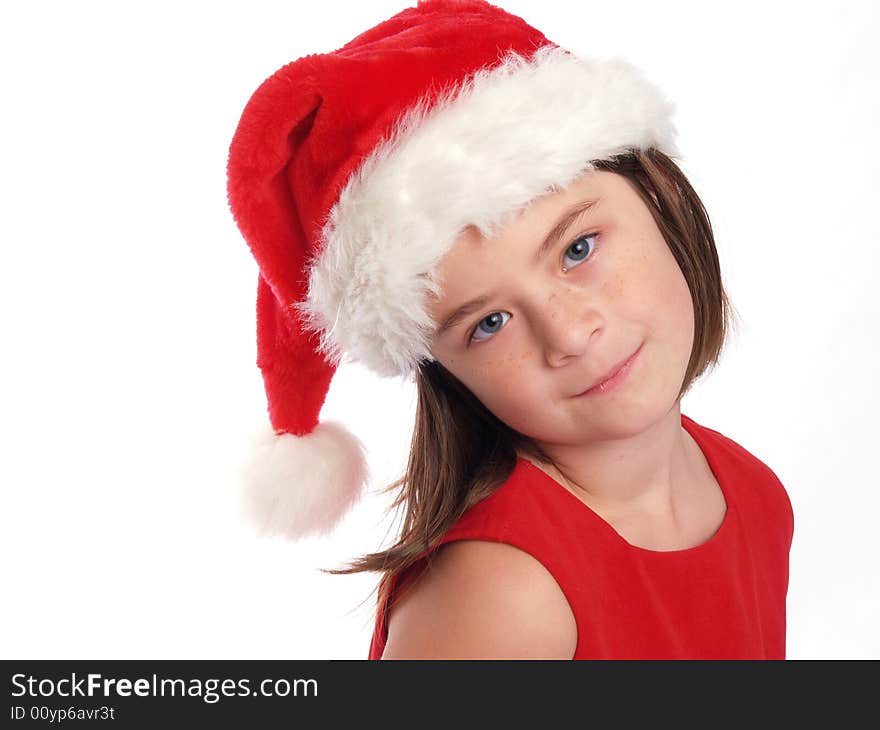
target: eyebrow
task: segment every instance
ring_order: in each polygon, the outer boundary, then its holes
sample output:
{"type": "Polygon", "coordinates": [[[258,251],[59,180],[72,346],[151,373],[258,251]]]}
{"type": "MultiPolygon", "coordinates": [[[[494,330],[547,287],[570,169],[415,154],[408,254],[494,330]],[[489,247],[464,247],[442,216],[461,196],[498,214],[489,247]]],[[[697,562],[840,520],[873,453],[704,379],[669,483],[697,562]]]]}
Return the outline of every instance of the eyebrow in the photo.
{"type": "MultiPolygon", "coordinates": [[[[539,263],[550,249],[557,243],[572,225],[598,203],[599,198],[582,200],[566,210],[547,234],[532,260],[533,265],[539,263]]],[[[468,301],[458,308],[442,322],[435,332],[435,336],[439,337],[452,328],[475,311],[486,305],[491,299],[491,295],[485,294],[468,301]]]]}

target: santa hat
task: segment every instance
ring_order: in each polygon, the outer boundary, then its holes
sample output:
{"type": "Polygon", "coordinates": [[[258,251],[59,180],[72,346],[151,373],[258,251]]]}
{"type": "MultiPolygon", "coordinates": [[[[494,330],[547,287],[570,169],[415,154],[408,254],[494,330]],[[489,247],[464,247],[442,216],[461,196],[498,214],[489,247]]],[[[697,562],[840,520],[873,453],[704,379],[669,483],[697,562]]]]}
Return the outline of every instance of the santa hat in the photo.
{"type": "Polygon", "coordinates": [[[677,157],[671,103],[628,61],[578,56],[560,48],[520,18],[482,0],[421,0],[332,52],[307,55],[282,67],[259,86],[245,107],[228,153],[228,198],[234,218],[258,264],[257,311],[257,363],[264,378],[270,423],[255,443],[246,486],[249,510],[267,532],[294,538],[332,531],[360,496],[369,476],[362,443],[341,424],[318,420],[333,375],[345,355],[383,377],[411,377],[420,362],[432,360],[430,344],[435,325],[427,309],[428,297],[443,292],[436,267],[466,226],[491,237],[536,198],[572,182],[598,162],[632,150],[654,148],[677,157]]]}

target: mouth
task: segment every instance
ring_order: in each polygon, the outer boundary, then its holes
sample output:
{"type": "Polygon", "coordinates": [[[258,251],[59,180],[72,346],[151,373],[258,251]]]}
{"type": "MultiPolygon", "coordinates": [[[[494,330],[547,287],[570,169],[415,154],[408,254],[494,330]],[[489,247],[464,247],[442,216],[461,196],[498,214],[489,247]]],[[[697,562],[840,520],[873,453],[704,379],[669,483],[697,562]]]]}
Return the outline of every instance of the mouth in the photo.
{"type": "Polygon", "coordinates": [[[625,381],[628,374],[632,368],[634,362],[640,353],[644,344],[643,342],[637,350],[624,361],[616,366],[607,374],[591,387],[573,397],[593,395],[609,392],[620,384],[625,381]]]}

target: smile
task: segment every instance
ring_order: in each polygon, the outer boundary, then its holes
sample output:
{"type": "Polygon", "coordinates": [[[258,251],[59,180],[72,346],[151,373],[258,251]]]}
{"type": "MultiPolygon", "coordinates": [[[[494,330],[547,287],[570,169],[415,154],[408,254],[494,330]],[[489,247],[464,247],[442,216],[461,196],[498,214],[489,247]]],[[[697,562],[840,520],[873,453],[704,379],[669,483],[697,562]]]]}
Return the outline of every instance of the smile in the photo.
{"type": "Polygon", "coordinates": [[[589,396],[594,396],[610,392],[620,386],[626,379],[642,349],[642,344],[611,376],[587,390],[574,397],[589,396]]]}

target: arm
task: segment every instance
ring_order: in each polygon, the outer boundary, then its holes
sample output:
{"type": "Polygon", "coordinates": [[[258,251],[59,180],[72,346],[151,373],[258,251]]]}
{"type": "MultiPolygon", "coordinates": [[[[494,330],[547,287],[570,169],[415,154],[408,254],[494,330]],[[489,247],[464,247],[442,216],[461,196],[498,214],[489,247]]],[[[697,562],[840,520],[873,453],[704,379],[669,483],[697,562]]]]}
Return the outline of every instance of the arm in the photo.
{"type": "Polygon", "coordinates": [[[388,616],[388,639],[382,659],[572,659],[577,642],[577,629],[573,613],[557,582],[540,562],[527,553],[509,544],[476,540],[462,540],[445,544],[439,548],[431,567],[406,589],[388,616]]]}

